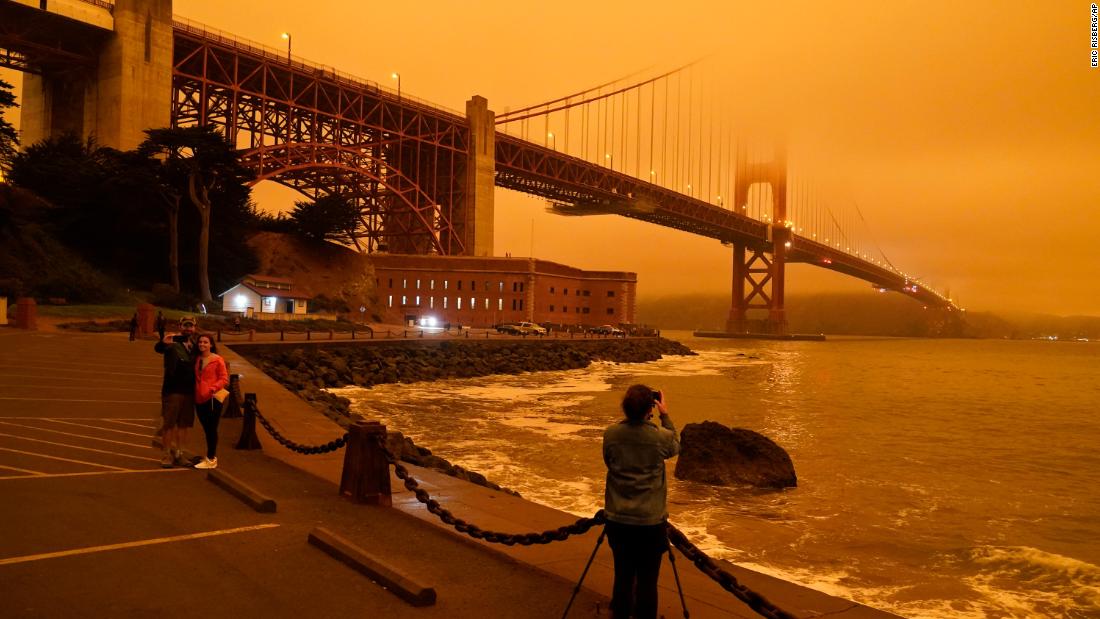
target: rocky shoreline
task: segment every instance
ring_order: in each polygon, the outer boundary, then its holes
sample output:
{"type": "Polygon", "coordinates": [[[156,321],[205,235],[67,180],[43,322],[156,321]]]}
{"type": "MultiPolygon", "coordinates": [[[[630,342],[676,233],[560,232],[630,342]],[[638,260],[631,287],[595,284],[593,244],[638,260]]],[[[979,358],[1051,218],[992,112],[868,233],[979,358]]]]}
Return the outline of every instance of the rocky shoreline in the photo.
{"type": "MultiPolygon", "coordinates": [[[[232,350],[345,428],[352,422],[349,399],[329,393],[326,389],[350,386],[368,387],[379,384],[404,383],[540,371],[580,369],[598,361],[637,363],[659,360],[663,355],[696,355],[693,351],[677,342],[663,338],[611,339],[595,340],[553,340],[377,341],[357,343],[234,344],[232,350]]],[[[482,475],[446,461],[398,432],[391,431],[387,439],[389,449],[403,460],[419,466],[429,467],[483,486],[516,494],[489,481],[482,475]]]]}

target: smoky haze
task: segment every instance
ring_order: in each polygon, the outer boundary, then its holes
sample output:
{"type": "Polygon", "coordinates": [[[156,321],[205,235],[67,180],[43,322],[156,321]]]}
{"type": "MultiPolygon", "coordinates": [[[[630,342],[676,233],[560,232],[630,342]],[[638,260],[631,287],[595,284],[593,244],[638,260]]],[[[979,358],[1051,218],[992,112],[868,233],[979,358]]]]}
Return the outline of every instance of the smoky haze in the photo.
{"type": "MultiPolygon", "coordinates": [[[[1100,265],[1098,209],[1100,197],[1100,116],[1096,115],[1100,70],[1089,68],[1089,3],[909,2],[748,3],[723,1],[514,3],[494,1],[413,3],[175,0],[175,14],[283,50],[280,32],[292,32],[294,54],[392,87],[391,72],[401,72],[403,92],[458,110],[477,93],[498,113],[555,98],[640,71],[659,71],[706,56],[696,75],[707,82],[739,133],[784,136],[796,182],[806,182],[817,201],[858,209],[873,241],[867,248],[940,291],[948,290],[967,309],[1100,315],[1100,265]]],[[[729,293],[731,251],[715,241],[615,216],[563,217],[548,213],[543,200],[498,189],[496,203],[496,255],[531,255],[584,268],[637,271],[641,299],[680,293],[729,293]]],[[[790,292],[871,291],[865,282],[796,264],[787,278],[790,292]]],[[[271,182],[257,187],[256,200],[267,210],[286,210],[300,196],[271,182]]]]}

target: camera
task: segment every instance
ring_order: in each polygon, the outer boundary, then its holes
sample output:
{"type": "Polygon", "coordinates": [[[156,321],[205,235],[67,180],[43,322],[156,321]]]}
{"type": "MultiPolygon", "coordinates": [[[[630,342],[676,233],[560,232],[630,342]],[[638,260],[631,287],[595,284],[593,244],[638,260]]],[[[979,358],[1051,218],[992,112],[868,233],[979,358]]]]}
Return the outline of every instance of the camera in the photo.
{"type": "Polygon", "coordinates": [[[658,390],[652,390],[652,396],[655,402],[662,401],[663,401],[662,391],[658,390]]]}
{"type": "Polygon", "coordinates": [[[177,334],[172,337],[173,342],[182,343],[188,341],[189,336],[181,334],[177,334]]]}

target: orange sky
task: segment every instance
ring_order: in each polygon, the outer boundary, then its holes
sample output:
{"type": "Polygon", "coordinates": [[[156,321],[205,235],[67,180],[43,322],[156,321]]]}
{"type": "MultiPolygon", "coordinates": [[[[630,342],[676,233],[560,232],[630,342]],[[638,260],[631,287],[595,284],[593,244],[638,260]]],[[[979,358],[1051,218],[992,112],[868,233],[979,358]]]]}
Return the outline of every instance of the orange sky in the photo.
{"type": "MultiPolygon", "coordinates": [[[[590,1],[562,0],[551,3],[502,2],[494,0],[394,2],[319,0],[175,0],[176,14],[280,49],[282,31],[291,31],[295,55],[391,86],[390,72],[400,71],[404,92],[460,111],[472,94],[484,95],[496,112],[544,101],[649,67],[671,67],[711,53],[734,96],[729,99],[730,114],[746,127],[780,127],[788,137],[792,162],[826,187],[841,187],[846,200],[856,203],[891,262],[941,291],[948,287],[965,308],[1100,315],[1100,69],[1089,68],[1089,3],[1077,0],[1050,2],[895,1],[889,2],[590,1]]],[[[497,189],[496,254],[534,255],[585,268],[637,271],[641,298],[688,291],[728,292],[730,250],[714,241],[618,217],[566,218],[547,214],[541,200],[497,189]]],[[[788,294],[822,290],[871,290],[864,282],[797,265],[788,272],[788,294]]],[[[283,209],[297,197],[281,187],[260,187],[256,196],[263,207],[283,209]]]]}

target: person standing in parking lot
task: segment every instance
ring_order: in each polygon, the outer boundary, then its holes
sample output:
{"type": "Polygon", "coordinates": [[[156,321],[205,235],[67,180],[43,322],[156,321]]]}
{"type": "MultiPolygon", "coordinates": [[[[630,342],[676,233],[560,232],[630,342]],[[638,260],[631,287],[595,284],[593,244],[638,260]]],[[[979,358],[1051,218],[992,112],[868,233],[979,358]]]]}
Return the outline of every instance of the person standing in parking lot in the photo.
{"type": "Polygon", "coordinates": [[[186,439],[187,431],[193,426],[195,417],[194,398],[195,381],[194,364],[196,349],[194,338],[195,319],[189,315],[180,319],[180,333],[165,335],[154,347],[155,352],[162,355],[164,371],[162,383],[162,443],[164,450],[161,466],[167,468],[182,464],[182,447],[186,439]]]}
{"type": "Polygon", "coordinates": [[[212,336],[204,334],[197,338],[198,355],[194,366],[195,376],[195,390],[194,395],[196,413],[205,433],[207,447],[205,457],[194,466],[198,469],[212,469],[217,467],[216,453],[218,438],[218,430],[223,400],[227,393],[225,389],[229,382],[229,378],[225,361],[221,356],[215,353],[215,346],[212,336]]]}

